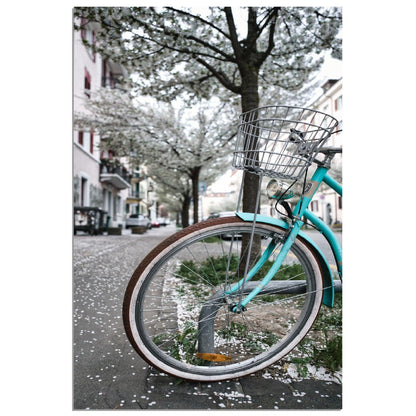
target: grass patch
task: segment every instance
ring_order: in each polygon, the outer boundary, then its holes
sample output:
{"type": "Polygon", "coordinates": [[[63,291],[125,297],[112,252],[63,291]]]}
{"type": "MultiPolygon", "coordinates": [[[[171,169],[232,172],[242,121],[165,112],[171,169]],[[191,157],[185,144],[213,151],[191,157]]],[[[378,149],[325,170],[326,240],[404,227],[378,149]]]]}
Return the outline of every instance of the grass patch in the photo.
{"type": "MultiPolygon", "coordinates": [[[[227,276],[227,269],[229,270],[228,275],[235,277],[235,272],[239,267],[239,258],[233,254],[229,262],[228,255],[216,257],[208,257],[204,262],[196,263],[191,260],[182,262],[179,268],[177,275],[189,283],[194,285],[199,284],[206,284],[216,286],[224,282],[227,276]]],[[[283,265],[272,280],[301,280],[305,278],[302,266],[299,264],[283,265]]],[[[273,264],[269,259],[251,280],[256,281],[263,279],[273,264]]]]}
{"type": "MultiPolygon", "coordinates": [[[[323,366],[334,373],[342,368],[342,293],[336,293],[333,308],[322,307],[315,323],[308,335],[296,348],[294,352],[290,354],[292,363],[296,364],[299,374],[305,378],[308,374],[307,365],[323,366]]],[[[234,254],[229,262],[228,255],[216,257],[209,257],[204,262],[185,261],[180,264],[176,276],[181,278],[185,283],[189,283],[188,289],[198,298],[209,296],[209,285],[217,286],[225,282],[228,265],[230,270],[235,271],[239,269],[239,258],[234,254]]],[[[247,329],[233,322],[229,328],[224,328],[220,334],[225,339],[235,338],[244,341],[244,347],[253,353],[276,341],[271,333],[259,333],[257,337],[247,334],[247,329]]],[[[170,353],[175,357],[185,354],[187,362],[193,362],[196,345],[197,329],[192,327],[188,322],[182,333],[178,333],[171,347],[170,353]]],[[[283,265],[274,279],[285,280],[304,280],[303,267],[299,264],[283,265]]],[[[267,261],[260,271],[251,280],[262,280],[272,265],[273,261],[267,261]]],[[[255,298],[259,301],[272,302],[276,295],[261,295],[255,298]]],[[[235,280],[235,273],[231,273],[228,277],[229,281],[235,280]]],[[[177,292],[185,290],[179,286],[177,292]]]]}
{"type": "MultiPolygon", "coordinates": [[[[216,286],[224,282],[227,274],[228,255],[217,257],[208,257],[208,259],[198,264],[191,260],[187,261],[183,261],[179,267],[178,276],[187,281],[186,282],[194,285],[199,284],[204,284],[216,286]]],[[[238,264],[238,260],[237,256],[231,256],[229,269],[234,271],[238,264]]]]}

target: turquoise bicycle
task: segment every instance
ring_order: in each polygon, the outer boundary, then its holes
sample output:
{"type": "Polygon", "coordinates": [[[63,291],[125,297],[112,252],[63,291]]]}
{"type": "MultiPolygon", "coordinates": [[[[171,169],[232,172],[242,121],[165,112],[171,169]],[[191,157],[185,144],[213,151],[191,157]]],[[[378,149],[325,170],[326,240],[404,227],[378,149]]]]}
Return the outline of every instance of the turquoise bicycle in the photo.
{"type": "Polygon", "coordinates": [[[308,209],[310,202],[323,182],[342,196],[342,186],[328,174],[334,155],[342,150],[324,146],[338,124],[337,120],[329,115],[307,108],[269,105],[240,115],[233,167],[258,175],[260,187],[264,177],[269,178],[266,192],[280,214],[279,218],[257,214],[261,195],[259,190],[254,213],[239,212],[241,192],[236,215],[204,221],[183,229],[165,240],[149,253],[136,269],[127,287],[123,307],[123,318],[127,336],[135,349],[148,363],[166,373],[189,380],[214,381],[236,378],[261,370],[285,356],[303,339],[313,325],[322,304],[333,307],[335,283],[328,262],[318,247],[301,229],[306,221],[314,225],[328,240],[334,254],[339,279],[342,273],[341,248],[330,227],[308,209]],[[299,200],[293,208],[288,201],[293,197],[295,184],[301,188],[299,200]],[[312,177],[308,180],[307,171],[312,164],[317,164],[312,177]]]}

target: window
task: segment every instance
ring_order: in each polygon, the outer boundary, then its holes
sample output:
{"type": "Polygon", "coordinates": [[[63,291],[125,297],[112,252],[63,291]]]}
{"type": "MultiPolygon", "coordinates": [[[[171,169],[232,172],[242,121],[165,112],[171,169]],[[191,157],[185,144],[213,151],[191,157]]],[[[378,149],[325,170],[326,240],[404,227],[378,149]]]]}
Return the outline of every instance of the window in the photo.
{"type": "Polygon", "coordinates": [[[93,131],[89,132],[82,131],[78,131],[78,144],[83,147],[86,151],[89,151],[92,155],[94,152],[94,133],[93,131]]]}
{"type": "Polygon", "coordinates": [[[89,73],[85,67],[84,82],[84,91],[86,96],[90,98],[91,94],[91,77],[89,73]]]}
{"type": "Polygon", "coordinates": [[[343,128],[343,120],[339,120],[338,129],[338,130],[342,130],[343,128]]]}
{"type": "Polygon", "coordinates": [[[342,95],[340,95],[340,96],[336,98],[335,103],[335,111],[340,111],[342,108],[342,95]]]}
{"type": "Polygon", "coordinates": [[[342,209],[342,199],[339,195],[338,200],[338,208],[341,209],[342,209]]]}
{"type": "Polygon", "coordinates": [[[95,52],[94,52],[92,47],[88,45],[95,45],[96,41],[96,39],[95,32],[88,28],[86,23],[86,19],[82,17],[81,22],[81,37],[85,45],[92,60],[95,62],[96,56],[95,52]]]}
{"type": "Polygon", "coordinates": [[[311,202],[311,211],[315,212],[318,211],[318,201],[315,200],[311,202]]]}

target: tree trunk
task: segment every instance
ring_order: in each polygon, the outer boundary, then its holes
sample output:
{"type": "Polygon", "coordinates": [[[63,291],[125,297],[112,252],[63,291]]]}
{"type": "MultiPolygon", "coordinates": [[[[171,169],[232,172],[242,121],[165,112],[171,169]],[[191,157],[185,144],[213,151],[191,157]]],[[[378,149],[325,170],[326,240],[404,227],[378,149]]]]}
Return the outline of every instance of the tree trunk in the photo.
{"type": "Polygon", "coordinates": [[[190,199],[191,199],[189,195],[187,194],[182,196],[184,197],[183,198],[181,214],[182,227],[184,228],[189,226],[189,217],[190,199]]]}
{"type": "MultiPolygon", "coordinates": [[[[243,113],[259,107],[258,82],[258,68],[254,65],[249,64],[246,69],[248,70],[242,75],[242,92],[241,96],[242,110],[243,113]]],[[[243,212],[247,212],[254,213],[256,209],[256,205],[257,195],[259,191],[259,176],[250,172],[246,172],[244,176],[243,187],[243,212]]],[[[260,252],[261,244],[261,240],[259,236],[254,236],[250,254],[248,257],[248,252],[250,236],[244,235],[242,241],[242,255],[239,270],[240,276],[244,276],[247,259],[249,259],[249,265],[248,270],[250,270],[256,262],[260,252]]],[[[260,212],[260,205],[258,208],[258,212],[260,212]]]]}
{"type": "Polygon", "coordinates": [[[201,169],[200,165],[199,167],[193,167],[191,176],[192,186],[193,209],[193,222],[194,224],[198,222],[199,222],[199,189],[199,177],[201,169]]]}
{"type": "MultiPolygon", "coordinates": [[[[242,77],[242,91],[241,100],[243,113],[259,107],[258,82],[258,69],[252,66],[247,69],[247,74],[242,77]]],[[[254,213],[258,188],[258,176],[252,173],[246,172],[243,185],[243,211],[254,213]]]]}

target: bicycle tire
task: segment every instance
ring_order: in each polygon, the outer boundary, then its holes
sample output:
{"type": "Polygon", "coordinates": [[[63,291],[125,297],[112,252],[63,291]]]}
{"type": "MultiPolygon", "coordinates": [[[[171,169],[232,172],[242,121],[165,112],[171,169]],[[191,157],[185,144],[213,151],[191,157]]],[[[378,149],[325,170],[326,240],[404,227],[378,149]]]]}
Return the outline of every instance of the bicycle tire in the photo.
{"type": "MultiPolygon", "coordinates": [[[[224,287],[228,287],[240,278],[238,261],[233,260],[241,245],[241,238],[252,231],[252,223],[243,221],[237,217],[226,217],[201,222],[175,233],[152,250],[139,265],[133,274],[126,290],[123,306],[123,319],[127,337],[136,351],[150,364],[163,372],[180,378],[197,381],[217,381],[238,378],[263,369],[289,353],[306,335],[318,315],[322,300],[323,278],[319,264],[307,243],[297,237],[287,258],[274,279],[278,285],[282,272],[289,276],[284,278],[297,282],[299,272],[303,273],[302,281],[306,288],[305,293],[292,295],[280,291],[262,292],[248,304],[246,310],[239,313],[232,312],[231,303],[244,297],[257,282],[248,282],[245,289],[229,296],[223,296],[224,287]],[[233,266],[235,281],[230,281],[232,275],[224,270],[225,260],[233,266]],[[202,321],[209,326],[208,333],[201,336],[202,321]],[[225,247],[233,254],[222,258],[220,253],[226,253],[225,247]],[[204,354],[207,348],[213,355],[204,354]],[[234,253],[233,244],[237,247],[234,253]]],[[[261,243],[264,247],[271,238],[277,239],[287,231],[277,226],[257,223],[254,232],[262,237],[261,243]]]]}

